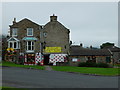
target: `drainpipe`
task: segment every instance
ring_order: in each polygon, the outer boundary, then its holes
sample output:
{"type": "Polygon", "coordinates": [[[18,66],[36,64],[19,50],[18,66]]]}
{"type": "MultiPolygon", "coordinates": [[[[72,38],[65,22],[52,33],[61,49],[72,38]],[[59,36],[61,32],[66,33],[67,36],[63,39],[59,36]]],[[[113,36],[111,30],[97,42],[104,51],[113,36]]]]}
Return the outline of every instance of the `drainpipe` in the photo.
{"type": "Polygon", "coordinates": [[[42,28],[39,30],[41,30],[40,33],[40,52],[42,55],[43,51],[43,47],[42,45],[43,39],[43,25],[42,28]]]}
{"type": "Polygon", "coordinates": [[[111,59],[112,57],[112,63],[114,67],[114,63],[113,54],[109,48],[108,51],[112,54],[111,59]]]}

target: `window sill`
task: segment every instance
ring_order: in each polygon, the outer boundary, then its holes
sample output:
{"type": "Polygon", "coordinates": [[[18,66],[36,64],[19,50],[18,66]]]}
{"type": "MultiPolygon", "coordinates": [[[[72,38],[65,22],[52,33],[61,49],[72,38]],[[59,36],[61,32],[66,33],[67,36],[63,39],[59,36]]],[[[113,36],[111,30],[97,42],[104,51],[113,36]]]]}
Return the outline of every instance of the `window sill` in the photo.
{"type": "Polygon", "coordinates": [[[34,50],[26,50],[26,52],[34,52],[34,50]]]}
{"type": "Polygon", "coordinates": [[[26,35],[32,37],[34,35],[26,35]]]}
{"type": "Polygon", "coordinates": [[[17,35],[12,35],[12,37],[17,37],[17,35]]]}

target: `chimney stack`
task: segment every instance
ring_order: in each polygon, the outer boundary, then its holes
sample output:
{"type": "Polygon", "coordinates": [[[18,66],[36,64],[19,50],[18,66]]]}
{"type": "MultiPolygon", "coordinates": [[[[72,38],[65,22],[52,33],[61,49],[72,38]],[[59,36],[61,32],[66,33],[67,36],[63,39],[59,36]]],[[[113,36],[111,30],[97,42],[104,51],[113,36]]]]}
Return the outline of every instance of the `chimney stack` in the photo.
{"type": "Polygon", "coordinates": [[[14,25],[16,22],[16,18],[14,18],[13,23],[14,25]]]}
{"type": "Polygon", "coordinates": [[[57,15],[56,17],[53,13],[53,16],[50,16],[50,21],[52,22],[53,21],[57,21],[57,15]]]}
{"type": "Polygon", "coordinates": [[[91,44],[90,49],[92,49],[93,48],[91,44]]]}
{"type": "Polygon", "coordinates": [[[83,45],[84,44],[80,43],[80,47],[83,47],[83,45]]]}

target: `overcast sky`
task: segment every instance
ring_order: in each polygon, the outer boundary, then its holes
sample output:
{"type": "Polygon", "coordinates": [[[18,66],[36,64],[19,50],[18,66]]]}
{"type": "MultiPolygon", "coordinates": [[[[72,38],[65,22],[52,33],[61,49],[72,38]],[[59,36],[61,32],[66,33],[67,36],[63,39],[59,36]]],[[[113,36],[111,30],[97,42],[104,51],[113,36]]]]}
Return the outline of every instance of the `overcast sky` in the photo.
{"type": "Polygon", "coordinates": [[[53,13],[58,16],[58,21],[61,23],[70,30],[70,40],[72,40],[74,44],[84,43],[83,44],[84,46],[88,46],[92,45],[94,47],[98,47],[103,43],[107,42],[116,43],[114,44],[118,45],[118,3],[116,2],[75,2],[77,3],[69,2],[62,2],[64,3],[56,2],[57,3],[52,2],[48,3],[47,1],[46,3],[40,2],[33,3],[27,2],[22,2],[24,3],[19,2],[13,3],[15,2],[4,2],[2,5],[2,19],[3,17],[2,28],[3,32],[1,33],[7,33],[9,27],[12,23],[13,18],[16,17],[17,21],[19,21],[23,19],[23,18],[27,18],[41,25],[45,25],[50,19],[50,17],[53,13]]]}

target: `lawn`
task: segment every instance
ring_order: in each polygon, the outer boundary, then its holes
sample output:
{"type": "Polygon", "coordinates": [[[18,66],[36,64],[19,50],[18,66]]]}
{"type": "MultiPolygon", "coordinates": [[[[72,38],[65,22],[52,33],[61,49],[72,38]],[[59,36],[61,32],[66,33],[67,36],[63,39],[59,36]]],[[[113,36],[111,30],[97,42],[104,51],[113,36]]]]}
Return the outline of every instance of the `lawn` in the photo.
{"type": "Polygon", "coordinates": [[[117,66],[120,67],[120,64],[116,64],[113,66],[117,66]]]}
{"type": "Polygon", "coordinates": [[[4,86],[2,87],[0,87],[0,90],[2,88],[2,90],[29,90],[25,88],[20,88],[8,87],[4,86]]]}
{"type": "Polygon", "coordinates": [[[59,71],[72,72],[78,72],[84,74],[91,74],[98,75],[111,76],[120,75],[118,72],[118,68],[102,68],[88,67],[80,67],[66,66],[51,66],[53,70],[59,71]]]}
{"type": "Polygon", "coordinates": [[[6,66],[17,67],[30,68],[39,69],[44,70],[45,69],[44,66],[32,65],[21,65],[10,62],[3,61],[2,64],[2,66],[6,66]]]}

